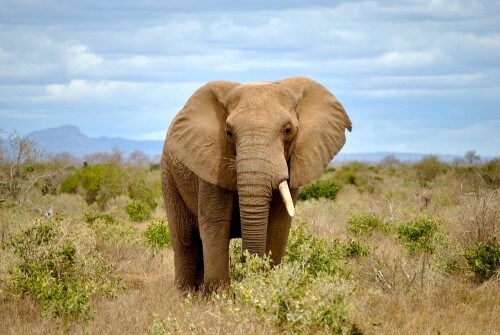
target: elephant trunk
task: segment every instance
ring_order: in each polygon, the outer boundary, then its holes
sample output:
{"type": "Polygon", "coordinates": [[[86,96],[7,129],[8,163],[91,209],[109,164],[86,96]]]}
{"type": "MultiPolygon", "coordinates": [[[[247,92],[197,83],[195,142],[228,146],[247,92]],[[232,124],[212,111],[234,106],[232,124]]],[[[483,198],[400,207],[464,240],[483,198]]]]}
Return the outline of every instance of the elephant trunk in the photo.
{"type": "Polygon", "coordinates": [[[275,169],[271,154],[268,147],[261,145],[249,145],[240,147],[236,159],[238,191],[241,223],[242,241],[243,250],[247,250],[252,254],[256,254],[261,256],[265,255],[267,236],[267,229],[269,218],[270,203],[272,199],[274,174],[275,169]]]}
{"type": "Polygon", "coordinates": [[[242,239],[242,246],[243,250],[247,250],[252,254],[256,254],[259,256],[263,256],[266,250],[267,230],[269,216],[270,198],[256,194],[256,192],[267,193],[266,187],[262,185],[250,185],[239,187],[239,199],[242,239]]]}

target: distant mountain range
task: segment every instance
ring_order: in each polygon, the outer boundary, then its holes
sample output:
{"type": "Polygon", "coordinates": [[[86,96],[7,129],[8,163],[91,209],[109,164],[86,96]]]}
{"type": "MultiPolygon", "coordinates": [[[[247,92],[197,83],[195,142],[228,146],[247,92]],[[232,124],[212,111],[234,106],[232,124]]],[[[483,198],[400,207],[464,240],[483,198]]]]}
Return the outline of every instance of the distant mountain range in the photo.
{"type": "Polygon", "coordinates": [[[140,141],[121,138],[105,137],[90,137],[84,134],[76,126],[66,125],[64,126],[37,131],[28,134],[27,137],[36,141],[39,148],[49,153],[54,153],[67,152],[79,158],[81,158],[86,155],[98,152],[110,152],[114,149],[117,148],[127,154],[136,151],[141,151],[150,157],[154,157],[161,154],[163,145],[163,141],[140,141]]]}
{"type": "MultiPolygon", "coordinates": [[[[109,137],[90,137],[84,134],[76,126],[67,125],[33,132],[26,135],[37,142],[38,148],[49,153],[54,153],[67,152],[79,158],[81,158],[86,155],[98,152],[109,152],[117,148],[126,154],[136,151],[140,151],[152,158],[158,157],[162,153],[163,141],[143,141],[109,137]]],[[[425,154],[384,152],[372,153],[341,153],[335,157],[334,162],[358,161],[369,162],[378,162],[388,156],[393,156],[397,159],[404,162],[419,161],[425,154]]],[[[441,160],[449,162],[460,157],[455,155],[437,155],[441,160]]]]}

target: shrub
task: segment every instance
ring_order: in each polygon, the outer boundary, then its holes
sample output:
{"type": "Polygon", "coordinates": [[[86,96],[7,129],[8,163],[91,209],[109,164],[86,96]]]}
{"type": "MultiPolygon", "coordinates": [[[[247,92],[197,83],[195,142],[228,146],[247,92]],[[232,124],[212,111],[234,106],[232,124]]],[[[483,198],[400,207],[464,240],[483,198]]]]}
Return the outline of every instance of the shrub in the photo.
{"type": "Polygon", "coordinates": [[[151,216],[151,208],[146,204],[139,200],[132,200],[125,206],[125,210],[126,212],[129,216],[130,220],[136,222],[143,221],[150,218],[151,216]]]}
{"type": "Polygon", "coordinates": [[[343,246],[345,256],[351,258],[355,258],[364,256],[368,255],[368,248],[360,242],[355,240],[351,240],[343,246]]]}
{"type": "Polygon", "coordinates": [[[429,218],[423,218],[415,221],[399,225],[397,229],[397,237],[406,247],[408,252],[412,254],[420,252],[428,253],[432,253],[436,250],[437,243],[440,239],[438,222],[429,218]]]}
{"type": "Polygon", "coordinates": [[[357,235],[364,236],[370,236],[373,230],[383,228],[381,229],[386,229],[380,220],[375,216],[371,214],[366,215],[358,215],[351,217],[347,222],[348,226],[347,230],[357,235]]]}
{"type": "Polygon", "coordinates": [[[500,188],[500,158],[497,157],[485,164],[480,168],[480,174],[485,184],[490,187],[496,189],[500,188]]]}
{"type": "Polygon", "coordinates": [[[363,192],[373,193],[377,184],[383,180],[378,174],[380,170],[374,166],[367,166],[366,164],[359,162],[352,162],[347,165],[343,165],[340,169],[336,171],[332,174],[332,178],[338,182],[343,185],[351,185],[356,186],[358,191],[362,193],[363,192]]]}
{"type": "Polygon", "coordinates": [[[125,193],[128,182],[125,173],[118,165],[111,163],[105,163],[107,164],[85,165],[81,169],[77,169],[70,175],[61,182],[61,192],[66,193],[77,193],[81,192],[87,204],[97,203],[99,207],[104,208],[109,200],[121,194],[125,193]]]}
{"type": "Polygon", "coordinates": [[[128,188],[129,190],[129,194],[130,198],[134,200],[138,200],[148,205],[152,211],[158,206],[155,200],[155,193],[152,186],[147,184],[142,178],[130,184],[128,188]]]}
{"type": "Polygon", "coordinates": [[[476,279],[480,282],[486,281],[494,276],[498,276],[500,265],[500,245],[495,238],[491,238],[487,243],[479,243],[467,250],[464,256],[466,260],[468,268],[474,275],[476,279]]]}
{"type": "Polygon", "coordinates": [[[86,214],[85,219],[90,229],[95,232],[98,243],[105,246],[112,247],[133,242],[136,238],[136,230],[128,224],[119,221],[109,214],[86,214]]]}
{"type": "Polygon", "coordinates": [[[358,185],[358,181],[357,170],[358,166],[356,165],[352,167],[348,165],[344,165],[340,170],[336,171],[334,176],[336,180],[338,180],[343,184],[358,185]]]}
{"type": "Polygon", "coordinates": [[[264,257],[259,257],[252,255],[246,250],[242,252],[241,240],[237,242],[232,244],[230,251],[230,275],[231,279],[236,281],[240,281],[249,276],[258,273],[268,272],[271,268],[271,258],[267,255],[262,256],[264,257]]]}
{"type": "Polygon", "coordinates": [[[321,181],[304,186],[298,195],[298,199],[302,201],[312,198],[316,199],[323,198],[334,200],[337,194],[341,189],[341,185],[340,185],[334,181],[330,180],[331,181],[321,181]]]}
{"type": "Polygon", "coordinates": [[[439,161],[438,157],[434,155],[429,155],[423,157],[420,161],[415,164],[415,168],[417,177],[419,181],[423,184],[434,180],[437,176],[445,171],[445,167],[443,163],[439,161]]]}
{"type": "Polygon", "coordinates": [[[39,301],[44,312],[63,319],[73,319],[81,316],[88,320],[91,311],[90,298],[100,293],[111,297],[115,294],[116,282],[110,275],[111,267],[104,262],[94,250],[78,250],[75,237],[66,241],[67,235],[52,221],[38,221],[33,227],[12,238],[12,245],[19,260],[18,264],[12,269],[8,292],[13,295],[29,295],[39,301]]]}
{"type": "Polygon", "coordinates": [[[347,308],[346,298],[349,292],[348,288],[333,277],[313,277],[298,263],[285,263],[281,266],[270,269],[269,260],[246,254],[246,263],[240,263],[244,270],[239,273],[245,274],[237,280],[232,280],[229,293],[233,298],[240,315],[244,313],[257,313],[263,320],[277,327],[280,333],[340,333],[345,328],[347,308]]]}
{"type": "Polygon", "coordinates": [[[161,249],[165,247],[170,247],[171,245],[170,234],[169,229],[166,223],[162,219],[158,219],[153,221],[142,234],[143,237],[148,245],[152,248],[157,250],[161,249]]]}
{"type": "Polygon", "coordinates": [[[316,237],[306,231],[306,225],[305,221],[300,221],[291,229],[289,239],[284,256],[283,261],[287,263],[296,263],[301,265],[307,273],[313,277],[338,274],[343,273],[345,269],[346,260],[344,258],[342,247],[337,240],[329,242],[322,238],[316,237]]]}

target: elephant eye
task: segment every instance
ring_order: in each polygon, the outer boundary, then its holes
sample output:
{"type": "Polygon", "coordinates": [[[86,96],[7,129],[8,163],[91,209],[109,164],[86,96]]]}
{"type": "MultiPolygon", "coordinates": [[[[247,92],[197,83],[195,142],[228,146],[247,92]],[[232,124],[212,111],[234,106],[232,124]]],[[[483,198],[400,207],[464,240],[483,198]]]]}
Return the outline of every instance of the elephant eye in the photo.
{"type": "Polygon", "coordinates": [[[234,137],[233,136],[233,132],[229,130],[226,130],[226,135],[230,138],[234,137]]]}
{"type": "Polygon", "coordinates": [[[284,131],[285,135],[289,135],[292,131],[292,127],[289,125],[285,127],[284,131]]]}

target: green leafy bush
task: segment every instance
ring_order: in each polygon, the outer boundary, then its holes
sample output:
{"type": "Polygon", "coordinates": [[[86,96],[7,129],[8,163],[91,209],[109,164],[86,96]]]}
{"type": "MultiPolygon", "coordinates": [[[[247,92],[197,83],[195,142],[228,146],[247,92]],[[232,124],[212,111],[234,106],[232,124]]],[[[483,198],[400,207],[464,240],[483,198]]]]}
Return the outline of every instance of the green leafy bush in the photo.
{"type": "Polygon", "coordinates": [[[238,243],[233,244],[230,250],[230,276],[232,280],[238,281],[242,280],[248,276],[253,275],[257,273],[263,273],[269,271],[271,268],[271,258],[267,255],[259,257],[252,255],[246,250],[242,253],[241,241],[237,241],[241,243],[238,243]]]}
{"type": "Polygon", "coordinates": [[[143,238],[145,239],[147,244],[152,248],[158,250],[167,247],[171,246],[170,234],[169,229],[166,223],[162,219],[158,219],[153,221],[142,234],[143,238]]]}
{"type": "Polygon", "coordinates": [[[341,169],[336,171],[334,175],[334,178],[343,184],[358,185],[358,177],[357,173],[360,167],[354,163],[352,163],[353,166],[349,165],[345,165],[341,167],[341,169]]]}
{"type": "Polygon", "coordinates": [[[372,166],[368,166],[364,163],[360,162],[353,162],[343,165],[341,168],[332,173],[331,178],[337,181],[342,185],[351,185],[356,186],[357,190],[362,193],[364,192],[373,193],[375,190],[377,184],[384,180],[378,175],[379,171],[378,167],[372,166]]]}
{"type": "Polygon", "coordinates": [[[151,184],[145,181],[145,176],[141,176],[130,183],[128,187],[129,193],[130,198],[134,200],[138,200],[146,204],[153,210],[158,206],[155,200],[156,196],[160,196],[162,194],[156,194],[154,185],[149,185],[151,184]]]}
{"type": "Polygon", "coordinates": [[[321,181],[304,186],[298,195],[298,199],[302,201],[312,198],[316,199],[323,198],[334,200],[337,194],[341,189],[341,185],[332,180],[328,181],[321,181]]]}
{"type": "Polygon", "coordinates": [[[438,222],[430,218],[421,218],[421,219],[399,225],[397,229],[397,239],[404,244],[410,254],[421,252],[432,254],[435,250],[438,243],[441,239],[439,232],[439,226],[438,222]]]}
{"type": "Polygon", "coordinates": [[[131,221],[137,222],[146,220],[150,218],[151,216],[151,209],[148,205],[143,202],[139,200],[132,200],[125,206],[125,210],[127,214],[128,214],[131,221]]]}
{"type": "Polygon", "coordinates": [[[360,241],[352,240],[350,241],[344,245],[344,252],[345,256],[351,258],[355,258],[364,256],[368,255],[368,248],[363,244],[360,241]]]}
{"type": "Polygon", "coordinates": [[[481,167],[479,172],[485,184],[492,188],[496,189],[500,187],[500,159],[498,157],[481,166],[481,167]]]}
{"type": "Polygon", "coordinates": [[[88,204],[97,203],[101,208],[105,207],[110,199],[126,192],[128,182],[125,172],[118,165],[110,163],[104,164],[87,165],[76,170],[62,181],[60,190],[64,193],[81,193],[88,204]]]}
{"type": "Polygon", "coordinates": [[[343,273],[345,270],[346,259],[345,261],[341,243],[336,240],[330,242],[322,238],[316,237],[309,233],[306,229],[306,221],[300,221],[291,228],[289,239],[283,260],[285,263],[296,263],[301,265],[307,273],[313,277],[343,273]]]}
{"type": "Polygon", "coordinates": [[[114,247],[117,245],[121,245],[130,243],[136,240],[136,229],[125,223],[119,221],[111,215],[107,214],[86,214],[84,219],[87,223],[89,228],[95,232],[97,240],[100,246],[114,247]]]}
{"type": "Polygon", "coordinates": [[[437,156],[433,155],[424,156],[420,161],[415,164],[416,175],[418,180],[423,184],[424,184],[433,180],[439,175],[445,172],[445,165],[439,160],[437,156]]]}
{"type": "Polygon", "coordinates": [[[110,276],[111,268],[103,261],[95,250],[78,250],[76,241],[69,239],[53,221],[39,221],[31,228],[12,238],[12,245],[19,261],[11,271],[11,276],[9,286],[7,290],[11,295],[29,295],[39,301],[44,312],[63,319],[73,319],[79,317],[90,319],[91,306],[90,302],[92,297],[100,293],[109,296],[114,296],[116,289],[116,281],[110,276]]]}
{"type": "Polygon", "coordinates": [[[468,268],[475,276],[476,279],[480,282],[486,281],[499,273],[500,265],[500,245],[495,238],[491,238],[487,243],[479,243],[467,250],[464,256],[466,260],[468,268]]]}
{"type": "Polygon", "coordinates": [[[378,229],[387,230],[387,228],[375,215],[369,214],[363,214],[359,215],[352,216],[347,222],[348,226],[348,231],[360,236],[368,236],[372,234],[373,230],[378,229]]]}
{"type": "Polygon", "coordinates": [[[329,276],[313,277],[298,263],[287,263],[271,269],[269,258],[261,258],[245,253],[245,263],[240,262],[238,268],[238,279],[232,281],[229,293],[237,307],[239,314],[246,313],[257,313],[264,321],[274,325],[283,333],[341,333],[342,329],[347,329],[346,324],[347,303],[346,298],[350,290],[335,278],[329,276]]]}

